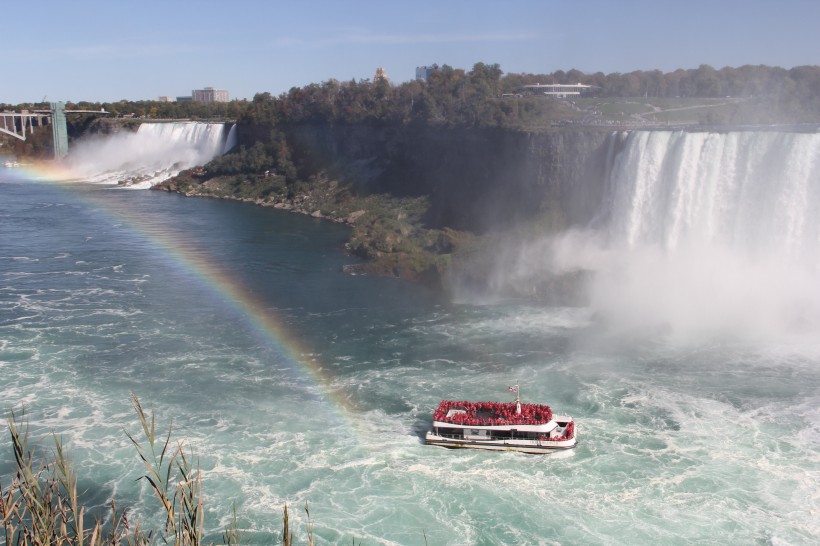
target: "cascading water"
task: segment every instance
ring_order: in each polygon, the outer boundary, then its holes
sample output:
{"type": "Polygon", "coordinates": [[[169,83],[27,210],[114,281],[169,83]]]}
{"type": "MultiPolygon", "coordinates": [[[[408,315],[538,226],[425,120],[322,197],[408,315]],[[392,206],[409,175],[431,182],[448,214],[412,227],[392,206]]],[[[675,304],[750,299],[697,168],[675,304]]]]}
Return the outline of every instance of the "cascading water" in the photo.
{"type": "Polygon", "coordinates": [[[611,166],[609,185],[610,222],[600,250],[606,255],[597,268],[591,287],[592,308],[611,323],[634,330],[655,331],[659,328],[679,339],[734,335],[770,340],[771,335],[811,334],[820,323],[820,177],[820,135],[776,132],[687,133],[683,132],[635,132],[627,135],[624,147],[611,166]]]}
{"type": "Polygon", "coordinates": [[[236,124],[233,124],[230,129],[226,138],[222,154],[224,154],[230,151],[237,146],[238,143],[237,128],[236,124]]]}
{"type": "Polygon", "coordinates": [[[543,279],[583,272],[586,298],[592,316],[618,331],[656,336],[660,333],[679,341],[739,335],[763,340],[772,335],[812,334],[820,323],[820,134],[773,132],[696,132],[636,131],[611,135],[614,153],[609,155],[608,178],[604,182],[604,210],[599,212],[596,228],[574,229],[556,236],[538,237],[501,248],[491,275],[490,287],[514,287],[519,293],[547,284],[543,279]]]}
{"type": "Polygon", "coordinates": [[[726,246],[735,250],[758,255],[781,254],[795,261],[813,261],[820,257],[820,216],[815,213],[820,203],[820,134],[764,132],[701,133],[667,132],[634,132],[627,136],[624,151],[615,158],[610,173],[611,239],[632,247],[649,244],[673,250],[689,243],[726,246]]]}
{"type": "Polygon", "coordinates": [[[122,132],[102,138],[91,138],[78,142],[69,155],[67,165],[73,177],[99,183],[114,183],[142,189],[155,185],[177,174],[182,170],[204,164],[235,146],[235,131],[226,134],[226,125],[221,123],[174,122],[170,123],[142,123],[135,133],[122,132]]]}

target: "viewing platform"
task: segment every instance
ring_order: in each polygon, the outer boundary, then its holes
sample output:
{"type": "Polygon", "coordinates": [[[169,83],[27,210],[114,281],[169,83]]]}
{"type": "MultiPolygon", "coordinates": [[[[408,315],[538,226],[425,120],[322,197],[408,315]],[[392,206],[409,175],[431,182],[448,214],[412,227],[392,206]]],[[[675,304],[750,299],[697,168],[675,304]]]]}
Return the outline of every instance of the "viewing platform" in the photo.
{"type": "Polygon", "coordinates": [[[522,91],[529,94],[536,94],[550,96],[560,98],[576,97],[589,93],[598,87],[579,83],[573,84],[539,84],[525,85],[521,87],[522,91]]]}

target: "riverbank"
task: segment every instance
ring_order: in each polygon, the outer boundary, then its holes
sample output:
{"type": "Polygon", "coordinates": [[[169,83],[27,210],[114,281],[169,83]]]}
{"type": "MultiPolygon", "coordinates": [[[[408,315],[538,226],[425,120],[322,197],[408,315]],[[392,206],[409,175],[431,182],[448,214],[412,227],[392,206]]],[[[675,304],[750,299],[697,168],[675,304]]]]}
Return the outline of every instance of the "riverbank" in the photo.
{"type": "Polygon", "coordinates": [[[182,172],[177,176],[154,186],[154,190],[174,192],[190,197],[206,197],[235,200],[297,213],[345,225],[351,229],[346,248],[350,253],[366,261],[358,264],[346,265],[343,269],[346,273],[388,276],[421,282],[436,289],[445,289],[444,280],[452,262],[452,255],[458,248],[472,241],[475,237],[469,232],[450,229],[431,229],[424,227],[423,219],[429,208],[428,200],[423,197],[397,197],[384,194],[361,196],[352,192],[350,187],[328,177],[324,174],[319,174],[295,188],[287,187],[284,177],[268,173],[210,177],[204,168],[196,168],[182,172]]]}
{"type": "MultiPolygon", "coordinates": [[[[390,276],[424,283],[441,290],[450,291],[453,279],[476,286],[492,285],[493,257],[511,241],[554,233],[570,225],[586,222],[599,207],[595,197],[601,193],[610,133],[596,129],[569,129],[532,133],[505,129],[419,126],[309,125],[293,126],[272,135],[263,127],[238,126],[239,151],[222,156],[207,165],[185,171],[153,188],[187,195],[232,199],[294,212],[343,224],[352,228],[346,248],[365,262],[344,269],[349,273],[390,276]]],[[[535,291],[529,287],[525,291],[530,297],[535,291]]]]}

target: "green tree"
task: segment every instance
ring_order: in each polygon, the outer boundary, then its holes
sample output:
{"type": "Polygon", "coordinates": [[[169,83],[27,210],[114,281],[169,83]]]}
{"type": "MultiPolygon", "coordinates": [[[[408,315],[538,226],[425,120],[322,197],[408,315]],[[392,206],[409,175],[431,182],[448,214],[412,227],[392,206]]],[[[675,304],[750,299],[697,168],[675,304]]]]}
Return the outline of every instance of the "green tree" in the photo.
{"type": "Polygon", "coordinates": [[[720,96],[721,88],[721,82],[714,68],[703,63],[694,73],[693,77],[695,89],[695,95],[701,97],[715,97],[720,96]]]}

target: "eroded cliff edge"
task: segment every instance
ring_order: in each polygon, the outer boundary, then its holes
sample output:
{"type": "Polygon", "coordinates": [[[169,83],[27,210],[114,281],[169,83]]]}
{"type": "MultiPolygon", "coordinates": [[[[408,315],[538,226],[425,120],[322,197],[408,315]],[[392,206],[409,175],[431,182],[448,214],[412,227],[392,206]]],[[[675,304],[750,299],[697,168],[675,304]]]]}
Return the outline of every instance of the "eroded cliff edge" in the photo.
{"type": "Polygon", "coordinates": [[[536,133],[492,128],[454,128],[427,126],[396,127],[302,125],[289,128],[288,137],[301,161],[316,172],[325,171],[364,194],[384,193],[401,197],[428,196],[431,206],[425,220],[430,226],[472,231],[478,233],[505,227],[547,213],[561,216],[561,223],[584,222],[597,208],[605,175],[607,150],[605,144],[611,132],[599,129],[561,129],[536,133]]]}
{"type": "MultiPolygon", "coordinates": [[[[289,177],[277,170],[226,175],[213,173],[208,167],[185,172],[157,188],[194,195],[242,199],[348,223],[353,227],[349,249],[368,261],[353,268],[365,272],[423,279],[443,286],[458,268],[471,268],[470,276],[480,282],[480,248],[500,233],[521,230],[556,231],[589,222],[600,208],[606,177],[607,160],[617,140],[611,138],[611,131],[597,128],[565,128],[536,132],[505,129],[414,125],[353,125],[302,124],[285,127],[276,137],[286,142],[288,162],[298,174],[299,184],[288,183],[289,177]]],[[[248,150],[258,142],[271,138],[270,126],[238,126],[239,149],[248,150]]]]}

